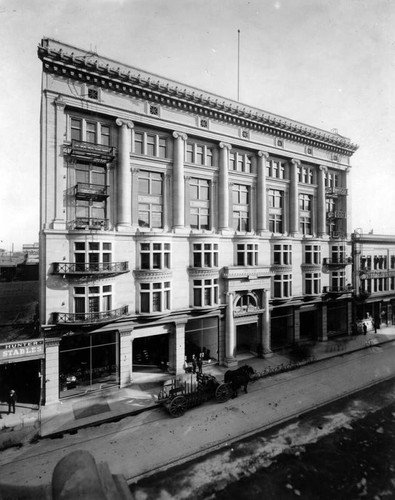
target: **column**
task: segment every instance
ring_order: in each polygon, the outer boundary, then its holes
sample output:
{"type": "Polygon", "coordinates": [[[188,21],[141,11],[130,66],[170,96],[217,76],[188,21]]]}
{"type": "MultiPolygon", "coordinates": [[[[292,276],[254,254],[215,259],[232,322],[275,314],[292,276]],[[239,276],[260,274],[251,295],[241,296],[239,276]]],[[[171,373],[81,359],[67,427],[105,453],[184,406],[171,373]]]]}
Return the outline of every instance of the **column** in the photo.
{"type": "Polygon", "coordinates": [[[294,341],[295,343],[299,342],[300,338],[300,310],[297,308],[295,308],[294,311],[294,341]]]}
{"type": "Polygon", "coordinates": [[[300,165],[300,161],[298,160],[292,159],[290,163],[290,188],[289,211],[289,231],[291,236],[296,236],[299,232],[299,211],[298,188],[298,175],[297,170],[300,165]]]}
{"type": "Polygon", "coordinates": [[[185,202],[184,181],[184,158],[185,142],[187,139],[187,135],[183,133],[173,132],[174,142],[174,151],[173,174],[173,229],[183,229],[185,225],[185,210],[184,206],[185,202]]]}
{"type": "Polygon", "coordinates": [[[230,366],[237,366],[237,361],[234,356],[235,352],[236,342],[236,334],[234,320],[234,309],[233,307],[234,295],[232,292],[228,292],[227,295],[226,323],[225,358],[225,365],[229,367],[230,366]]]}
{"type": "Polygon", "coordinates": [[[261,151],[258,152],[257,175],[257,189],[256,193],[257,199],[257,230],[258,234],[267,231],[267,196],[266,173],[266,163],[268,159],[269,155],[268,153],[261,151]]]}
{"type": "Polygon", "coordinates": [[[187,320],[186,320],[176,322],[173,331],[169,335],[169,372],[176,375],[184,373],[185,351],[185,327],[187,320]]]}
{"type": "Polygon", "coordinates": [[[347,302],[347,335],[352,335],[353,329],[353,304],[351,300],[347,302]]]}
{"type": "Polygon", "coordinates": [[[130,229],[131,225],[131,205],[132,201],[131,190],[131,171],[130,164],[131,142],[131,129],[134,126],[132,122],[124,120],[118,119],[117,118],[116,123],[120,128],[118,142],[118,159],[117,182],[117,225],[118,229],[130,229]]]}
{"type": "Polygon", "coordinates": [[[347,191],[347,195],[341,196],[343,204],[341,209],[345,211],[346,217],[344,229],[346,233],[344,238],[348,238],[352,233],[354,229],[352,223],[351,210],[348,210],[349,207],[351,207],[351,195],[352,189],[350,189],[350,173],[351,167],[347,167],[344,173],[343,181],[342,185],[347,191]]]}
{"type": "Polygon", "coordinates": [[[63,201],[66,184],[64,177],[63,151],[62,150],[66,128],[66,118],[64,113],[65,103],[61,97],[57,97],[54,102],[55,108],[55,133],[54,156],[55,171],[54,202],[54,218],[52,222],[52,229],[66,229],[65,217],[63,201]]]}
{"type": "Polygon", "coordinates": [[[326,341],[328,340],[327,333],[327,320],[328,322],[327,313],[327,304],[323,302],[321,306],[321,331],[319,334],[319,340],[322,341],[326,341]]]}
{"type": "Polygon", "coordinates": [[[229,172],[228,174],[229,166],[229,152],[231,148],[231,144],[222,143],[222,141],[219,145],[220,149],[219,168],[219,182],[218,205],[218,230],[229,230],[229,172]]]}
{"type": "Polygon", "coordinates": [[[132,382],[132,331],[120,331],[119,336],[120,334],[120,368],[120,388],[127,386],[132,382]]]}
{"type": "Polygon", "coordinates": [[[269,299],[270,295],[270,291],[264,289],[263,294],[263,305],[264,311],[262,315],[261,343],[263,348],[263,357],[266,358],[273,356],[271,349],[270,321],[269,299]]]}
{"type": "Polygon", "coordinates": [[[45,405],[55,403],[59,401],[59,347],[60,339],[56,339],[52,340],[45,340],[45,372],[44,376],[45,390],[45,405]]]}
{"type": "Polygon", "coordinates": [[[326,206],[325,183],[325,177],[327,170],[327,168],[323,166],[319,166],[318,171],[318,185],[317,206],[318,204],[317,213],[317,234],[320,238],[326,236],[326,206]]]}

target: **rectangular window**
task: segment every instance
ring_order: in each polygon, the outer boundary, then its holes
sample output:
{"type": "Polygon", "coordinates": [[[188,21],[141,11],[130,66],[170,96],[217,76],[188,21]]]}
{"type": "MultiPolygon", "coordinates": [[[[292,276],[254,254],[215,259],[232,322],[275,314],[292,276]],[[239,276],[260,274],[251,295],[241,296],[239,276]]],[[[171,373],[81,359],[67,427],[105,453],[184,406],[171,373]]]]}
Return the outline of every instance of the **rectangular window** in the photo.
{"type": "Polygon", "coordinates": [[[269,231],[273,233],[283,233],[283,218],[282,214],[270,213],[269,214],[269,231]]]}
{"type": "Polygon", "coordinates": [[[193,246],[193,267],[200,267],[198,268],[207,267],[218,267],[218,243],[194,243],[193,246]]]}
{"type": "Polygon", "coordinates": [[[132,149],[135,154],[145,155],[153,157],[166,158],[168,153],[167,146],[167,138],[154,133],[148,133],[144,131],[138,131],[134,130],[132,134],[133,140],[133,147],[132,149]]]}
{"type": "Polygon", "coordinates": [[[95,144],[97,143],[96,136],[97,136],[96,132],[96,128],[97,124],[93,122],[86,122],[86,141],[90,143],[95,144]]]}
{"type": "Polygon", "coordinates": [[[101,133],[100,131],[101,143],[102,145],[109,146],[110,144],[110,127],[106,125],[101,125],[101,133]]]}
{"type": "Polygon", "coordinates": [[[305,245],[305,264],[321,264],[321,246],[319,245],[305,245]]]}
{"type": "Polygon", "coordinates": [[[279,275],[275,275],[273,279],[273,298],[287,298],[292,296],[292,274],[281,274],[279,275]]]}
{"type": "Polygon", "coordinates": [[[346,285],[346,282],[345,271],[341,270],[343,271],[335,271],[331,273],[331,277],[330,278],[332,291],[336,292],[340,292],[344,290],[346,285]]]}
{"type": "Polygon", "coordinates": [[[140,243],[140,269],[145,269],[149,270],[156,269],[170,269],[170,243],[144,242],[146,243],[140,243]]]}
{"type": "Polygon", "coordinates": [[[250,213],[249,200],[249,188],[244,185],[234,184],[232,189],[233,199],[233,229],[237,231],[241,231],[246,232],[250,230],[249,211],[250,213]]]}
{"type": "Polygon", "coordinates": [[[200,165],[209,166],[213,166],[213,147],[205,144],[200,144],[192,142],[187,142],[185,148],[185,161],[188,163],[192,163],[200,165]]]}
{"type": "Polygon", "coordinates": [[[86,244],[85,242],[75,242],[74,247],[74,254],[75,270],[78,272],[96,272],[107,271],[111,269],[112,257],[112,244],[104,242],[90,242],[86,244]]]}
{"type": "Polygon", "coordinates": [[[208,307],[213,306],[218,304],[219,297],[219,293],[218,278],[214,278],[210,279],[203,279],[193,280],[193,307],[208,307]]]}
{"type": "Polygon", "coordinates": [[[321,274],[322,273],[319,272],[315,273],[305,273],[305,294],[308,295],[316,295],[321,293],[321,274]]]}
{"type": "Polygon", "coordinates": [[[83,321],[100,319],[103,315],[101,313],[106,312],[111,310],[112,292],[112,285],[105,285],[103,286],[74,287],[74,311],[78,320],[83,321]]]}
{"type": "Polygon", "coordinates": [[[82,140],[82,120],[78,119],[71,118],[71,140],[75,140],[80,141],[82,140]]]}
{"type": "Polygon", "coordinates": [[[258,244],[248,243],[238,243],[236,246],[236,265],[241,266],[258,266],[258,244]]]}
{"type": "Polygon", "coordinates": [[[192,178],[190,182],[190,227],[193,229],[207,230],[210,228],[209,215],[210,202],[209,197],[209,181],[202,179],[192,178]]]}
{"type": "Polygon", "coordinates": [[[276,244],[273,248],[273,264],[276,265],[292,265],[292,245],[286,244],[276,244]]]}
{"type": "Polygon", "coordinates": [[[286,175],[285,162],[281,160],[274,160],[272,159],[266,162],[266,175],[269,177],[281,179],[285,179],[286,175]]]}
{"type": "Polygon", "coordinates": [[[331,255],[332,263],[345,263],[345,249],[344,245],[333,245],[331,248],[331,255]]]}
{"type": "Polygon", "coordinates": [[[157,283],[140,283],[140,313],[152,313],[165,312],[170,310],[170,282],[161,282],[157,283]]]}
{"type": "Polygon", "coordinates": [[[139,175],[139,226],[144,227],[159,228],[163,227],[163,219],[162,215],[163,209],[163,198],[162,194],[163,186],[163,175],[155,172],[141,171],[139,175]]]}

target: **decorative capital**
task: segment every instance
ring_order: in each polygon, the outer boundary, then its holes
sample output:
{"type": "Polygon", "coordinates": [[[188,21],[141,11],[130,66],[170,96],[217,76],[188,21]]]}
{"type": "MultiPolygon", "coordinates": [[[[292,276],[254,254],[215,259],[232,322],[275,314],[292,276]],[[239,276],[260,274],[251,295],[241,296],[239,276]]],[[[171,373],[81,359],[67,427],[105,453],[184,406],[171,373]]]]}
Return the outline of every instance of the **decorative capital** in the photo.
{"type": "Polygon", "coordinates": [[[265,151],[260,150],[260,151],[257,152],[258,157],[263,158],[267,160],[268,160],[269,156],[269,153],[265,151]]]}
{"type": "Polygon", "coordinates": [[[219,146],[222,149],[226,149],[231,150],[232,146],[230,145],[232,144],[221,142],[220,141],[219,146]]]}
{"type": "Polygon", "coordinates": [[[323,165],[319,165],[319,170],[325,173],[327,173],[328,169],[327,167],[323,165]]]}
{"type": "Polygon", "coordinates": [[[133,168],[131,169],[132,175],[138,175],[140,171],[141,170],[137,168],[133,168]]]}
{"type": "Polygon", "coordinates": [[[347,168],[346,166],[345,172],[348,174],[351,170],[351,168],[353,167],[349,166],[347,168]]]}
{"type": "Polygon", "coordinates": [[[132,129],[134,127],[134,123],[130,121],[118,118],[116,120],[116,125],[118,125],[120,127],[125,126],[130,129],[132,129]]]}
{"type": "Polygon", "coordinates": [[[174,131],[173,134],[172,134],[175,139],[179,139],[185,141],[189,138],[188,137],[187,134],[180,132],[174,131]]]}
{"type": "Polygon", "coordinates": [[[297,167],[301,165],[301,161],[297,159],[291,159],[291,163],[295,166],[297,167]]]}
{"type": "Polygon", "coordinates": [[[62,96],[61,97],[60,95],[55,98],[54,103],[57,107],[62,108],[64,108],[66,104],[62,96]]]}

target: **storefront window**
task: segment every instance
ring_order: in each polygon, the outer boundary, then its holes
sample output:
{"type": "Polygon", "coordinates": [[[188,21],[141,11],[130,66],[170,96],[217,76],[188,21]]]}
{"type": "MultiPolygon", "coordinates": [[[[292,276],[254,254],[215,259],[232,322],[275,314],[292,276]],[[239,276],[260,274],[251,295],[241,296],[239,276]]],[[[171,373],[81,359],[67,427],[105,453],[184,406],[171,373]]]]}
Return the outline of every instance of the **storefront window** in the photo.
{"type": "Polygon", "coordinates": [[[113,385],[119,383],[119,369],[118,340],[116,332],[106,332],[104,333],[84,334],[78,335],[71,334],[63,337],[60,344],[59,363],[59,375],[60,397],[76,394],[100,387],[104,384],[113,385]]]}
{"type": "Polygon", "coordinates": [[[185,356],[187,362],[191,362],[193,356],[202,358],[203,363],[210,363],[218,361],[218,336],[219,332],[218,321],[218,317],[213,318],[197,319],[189,321],[186,326],[185,333],[185,356]]]}

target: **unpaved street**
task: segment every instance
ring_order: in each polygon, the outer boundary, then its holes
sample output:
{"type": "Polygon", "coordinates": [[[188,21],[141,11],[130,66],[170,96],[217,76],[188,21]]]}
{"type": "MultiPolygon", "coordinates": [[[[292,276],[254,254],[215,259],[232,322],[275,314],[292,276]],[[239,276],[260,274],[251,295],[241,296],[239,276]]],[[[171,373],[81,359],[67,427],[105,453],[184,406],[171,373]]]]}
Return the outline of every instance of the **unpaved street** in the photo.
{"type": "Polygon", "coordinates": [[[209,403],[189,411],[181,418],[173,419],[163,410],[159,409],[117,422],[83,430],[56,440],[45,439],[35,444],[25,446],[19,450],[15,449],[5,450],[0,457],[0,475],[2,484],[43,485],[50,483],[53,469],[57,462],[68,453],[77,449],[89,450],[98,462],[107,461],[113,473],[120,473],[133,482],[149,471],[156,471],[168,464],[173,465],[218,448],[236,438],[244,437],[301,413],[311,408],[370,384],[395,375],[395,346],[393,342],[380,347],[374,347],[307,366],[299,370],[260,380],[250,387],[250,393],[223,404],[209,403]]]}

